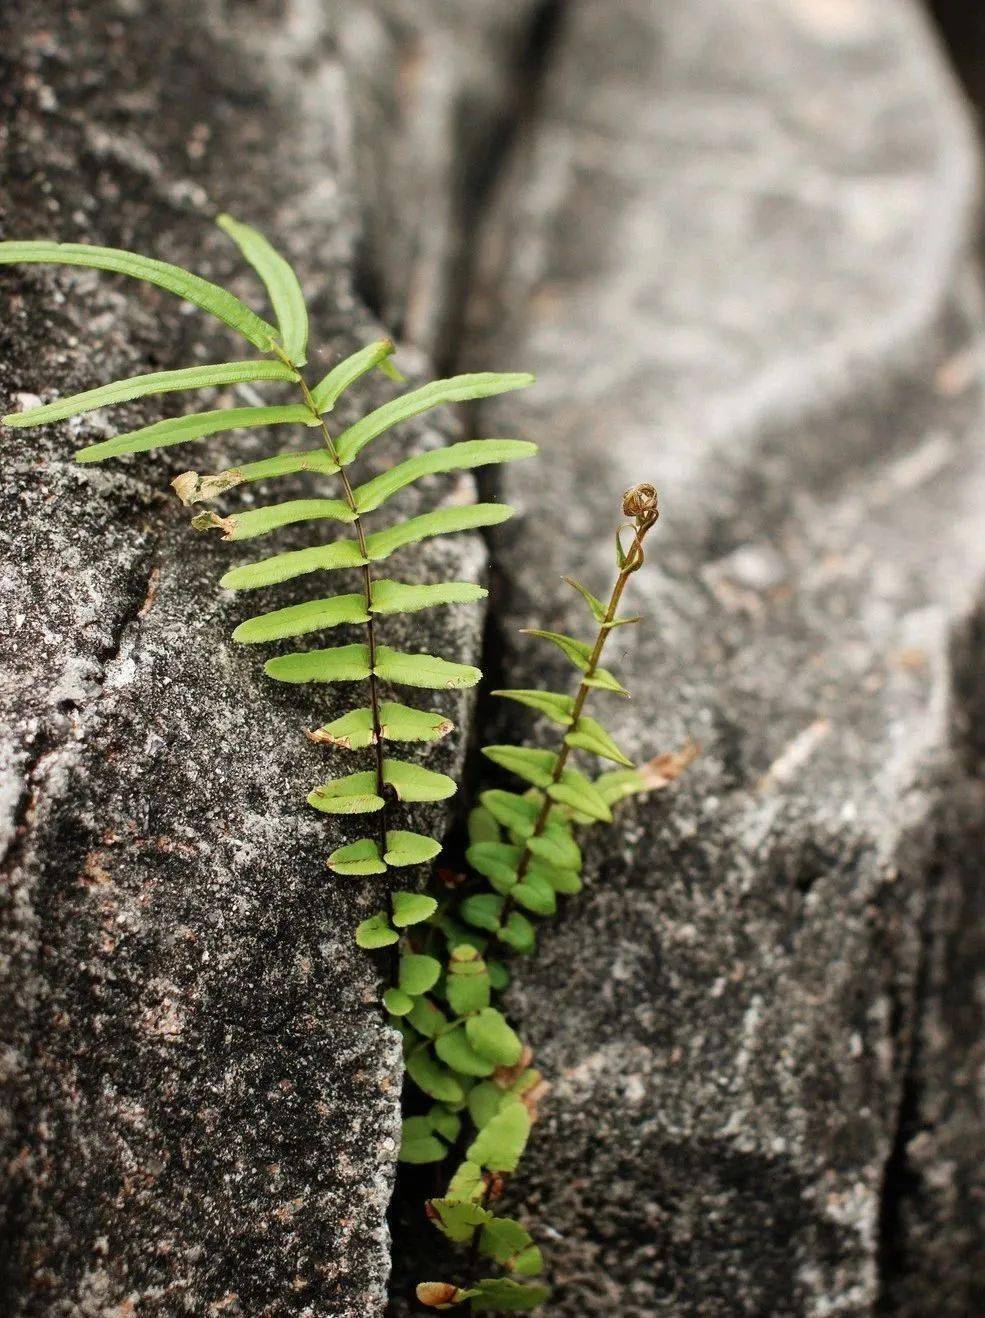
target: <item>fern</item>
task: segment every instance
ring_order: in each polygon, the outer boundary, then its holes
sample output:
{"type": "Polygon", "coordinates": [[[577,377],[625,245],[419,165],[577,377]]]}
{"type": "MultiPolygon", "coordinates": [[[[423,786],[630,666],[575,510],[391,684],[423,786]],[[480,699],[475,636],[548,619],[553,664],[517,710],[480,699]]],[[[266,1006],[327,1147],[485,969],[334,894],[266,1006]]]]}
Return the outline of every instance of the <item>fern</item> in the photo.
{"type": "Polygon", "coordinates": [[[553,631],[529,631],[557,646],[581,676],[574,695],[536,690],[499,690],[492,694],[535,710],[563,729],[557,750],[505,745],[484,747],[486,759],[520,780],[524,791],[489,789],[469,814],[467,860],[472,877],[450,894],[435,890],[425,943],[433,989],[415,990],[426,978],[417,973],[421,956],[415,938],[403,940],[415,962],[414,985],[401,984],[384,1002],[403,1036],[407,1076],[419,1094],[403,1126],[400,1160],[412,1164],[439,1162],[456,1152],[460,1160],[444,1195],[427,1203],[428,1217],[444,1237],[467,1253],[464,1282],[422,1282],[416,1298],[427,1307],[447,1310],[469,1301],[475,1312],[518,1312],[536,1308],[549,1294],[547,1286],[527,1280],[542,1271],[542,1254],[523,1224],[493,1211],[506,1177],[516,1171],[548,1084],[531,1063],[533,1056],[493,1000],[510,983],[503,956],[535,951],[537,918],[555,914],[559,897],[580,892],[582,857],[575,830],[612,819],[612,809],[620,799],[665,785],[684,769],[694,750],[663,758],[638,771],[602,724],[584,711],[594,692],[628,693],[599,663],[612,630],[640,619],[617,614],[629,579],[644,565],[644,540],[659,516],[654,487],[641,484],[625,494],[622,508],[634,536],[627,551],[617,535],[617,576],[605,605],[577,582],[564,578],[585,599],[597,629],[591,644],[553,631]],[[619,766],[592,779],[569,763],[578,750],[619,766]],[[507,1275],[475,1279],[482,1258],[498,1264],[507,1275]]]}
{"type": "MultiPolygon", "coordinates": [[[[481,670],[431,654],[396,650],[381,640],[379,623],[390,615],[480,600],[486,590],[469,582],[404,583],[376,573],[395,551],[428,538],[501,523],[513,510],[495,503],[444,507],[372,530],[365,523],[398,492],[427,475],[528,458],[536,446],[516,439],[469,440],[411,457],[358,484],[351,468],[364,449],[395,426],[438,405],[481,398],[529,385],[529,374],[468,373],[402,393],[334,435],[325,419],[345,391],[374,368],[400,383],[388,339],[366,345],[310,385],[304,374],[309,328],[302,288],[291,267],[255,229],[222,215],[218,221],[266,285],[277,325],[268,323],[227,290],[165,262],[110,248],[42,241],[0,243],[0,262],[86,266],[150,282],[214,315],[264,355],[260,358],[155,372],[104,385],[2,418],[9,427],[40,426],[141,397],[245,382],[289,387],[292,398],[253,406],[189,412],[79,449],[76,460],[86,464],[199,441],[221,432],[287,425],[314,431],[317,443],[211,473],[185,471],[171,482],[186,507],[209,503],[241,485],[305,473],[333,482],[332,491],[235,512],[199,511],[191,525],[233,542],[267,537],[295,524],[326,522],[346,527],[346,534],[232,567],[220,580],[223,587],[244,592],[339,568],[359,571],[360,591],[324,595],[247,618],[232,633],[238,645],[263,645],[352,625],[363,628],[363,641],[277,655],[265,662],[266,675],[278,682],[351,684],[364,691],[347,712],[307,734],[312,742],[352,754],[354,771],[313,786],[306,800],[323,815],[376,816],[363,835],[329,853],[326,865],[339,876],[369,877],[396,871],[386,906],[358,925],[354,938],[362,949],[394,948],[394,981],[384,990],[383,1005],[403,1038],[410,1107],[424,1108],[405,1118],[400,1160],[424,1164],[462,1153],[445,1195],[428,1203],[428,1216],[451,1243],[468,1250],[466,1284],[421,1283],[417,1298],[429,1307],[448,1308],[469,1300],[474,1311],[518,1312],[535,1308],[548,1291],[527,1279],[541,1272],[541,1253],[523,1226],[490,1207],[519,1163],[545,1084],[521,1039],[493,1000],[510,982],[503,955],[533,951],[537,935],[531,918],[553,915],[559,895],[579,892],[581,859],[575,828],[608,820],[617,800],[655,785],[653,777],[636,771],[602,724],[584,712],[592,692],[627,693],[599,661],[611,630],[639,619],[616,616],[623,589],[644,561],[643,540],[658,517],[653,487],[640,486],[625,497],[635,536],[627,552],[617,539],[618,575],[607,605],[574,581],[598,625],[593,645],[547,630],[530,632],[556,645],[582,675],[575,695],[510,689],[494,693],[544,715],[564,730],[558,750],[487,746],[486,758],[528,786],[519,792],[490,789],[469,815],[471,880],[459,891],[419,891],[399,871],[430,864],[442,849],[437,840],[398,826],[400,805],[445,800],[457,791],[453,779],[400,757],[400,745],[436,742],[454,728],[441,713],[390,698],[390,689],[448,690],[474,687],[481,670]],[[568,762],[575,751],[591,753],[620,766],[592,780],[568,762]],[[474,1280],[479,1258],[497,1264],[506,1275],[474,1280]]],[[[670,781],[686,760],[667,762],[662,781],[670,781]]]]}
{"type": "MultiPolygon", "coordinates": [[[[516,440],[471,441],[414,457],[357,486],[350,479],[350,466],[368,444],[402,422],[440,404],[487,396],[531,383],[527,374],[472,374],[434,382],[397,397],[333,437],[324,419],[347,388],[372,369],[386,367],[394,346],[387,339],[367,346],[340,363],[309,387],[302,373],[307,351],[308,321],[302,289],[293,270],[260,233],[226,215],[218,221],[266,285],[277,326],[262,319],[231,293],[176,266],[117,249],[42,241],[0,243],[0,264],[23,262],[88,266],[151,282],[211,313],[267,355],[264,359],[185,368],[116,381],[3,419],[13,427],[45,425],[101,407],[154,394],[242,382],[291,384],[298,401],[195,412],[164,420],[81,449],[75,456],[81,464],[196,442],[221,432],[282,425],[303,426],[319,433],[317,448],[278,455],[210,476],[187,471],[173,482],[184,504],[208,502],[245,481],[270,481],[304,470],[338,479],[339,496],[296,499],[226,515],[206,510],[192,520],[197,530],[215,529],[230,542],[262,537],[299,522],[337,522],[349,527],[354,535],[261,559],[229,570],[219,584],[234,590],[256,589],[312,573],[355,567],[362,574],[363,592],[313,600],[246,620],[234,632],[236,642],[256,645],[354,623],[364,628],[365,642],[278,656],[264,666],[276,682],[363,683],[368,703],[312,736],[314,741],[363,753],[370,767],[316,786],[307,798],[316,809],[329,814],[379,814],[377,835],[352,844],[361,856],[372,846],[376,873],[397,864],[424,863],[433,853],[431,839],[419,838],[416,851],[404,840],[400,856],[421,855],[418,861],[394,861],[388,808],[398,802],[438,801],[455,792],[452,779],[386,753],[387,742],[432,741],[448,734],[452,725],[439,714],[382,700],[381,685],[443,690],[474,686],[481,676],[477,668],[431,655],[404,653],[379,643],[377,623],[379,616],[480,599],[486,592],[468,582],[415,586],[376,576],[375,567],[403,547],[426,538],[495,524],[510,516],[512,509],[492,504],[444,508],[368,533],[364,522],[400,490],[428,474],[529,457],[536,446],[516,440]]],[[[415,909],[412,893],[392,894],[390,911],[415,909]]]]}

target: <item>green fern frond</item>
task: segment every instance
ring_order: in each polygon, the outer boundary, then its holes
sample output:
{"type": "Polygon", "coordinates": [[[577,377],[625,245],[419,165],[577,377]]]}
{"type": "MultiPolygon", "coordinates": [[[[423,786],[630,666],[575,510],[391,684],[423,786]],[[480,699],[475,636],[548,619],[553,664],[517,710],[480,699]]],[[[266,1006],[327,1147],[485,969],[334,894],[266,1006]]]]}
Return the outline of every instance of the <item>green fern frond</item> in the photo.
{"type": "Polygon", "coordinates": [[[465,441],[434,450],[407,460],[390,469],[354,490],[354,500],[360,513],[368,513],[381,506],[390,496],[423,476],[455,470],[471,469],[533,456],[537,450],[534,444],[522,441],[490,439],[486,440],[465,441]]]}
{"type": "Polygon", "coordinates": [[[572,713],[574,702],[573,697],[540,690],[501,689],[490,693],[495,696],[507,699],[536,710],[562,726],[570,726],[573,721],[572,713]]]}
{"type": "MultiPolygon", "coordinates": [[[[409,707],[397,702],[384,700],[379,703],[379,735],[384,740],[408,742],[428,742],[441,739],[454,729],[454,723],[438,713],[409,707]]],[[[313,740],[349,749],[362,749],[374,743],[376,733],[372,708],[361,708],[348,713],[309,734],[313,740]]]]}
{"type": "Polygon", "coordinates": [[[120,249],[43,240],[0,242],[0,265],[27,263],[88,267],[125,275],[160,287],[215,316],[263,351],[272,351],[277,339],[277,331],[228,291],[177,266],[120,249]]]}
{"type": "Polygon", "coordinates": [[[281,342],[288,358],[297,367],[305,365],[308,334],[308,319],[303,293],[295,272],[289,264],[257,230],[225,214],[218,216],[217,223],[235,242],[264,283],[277,319],[281,342]]]}
{"type": "Polygon", "coordinates": [[[220,579],[220,586],[234,590],[248,590],[278,584],[312,572],[364,566],[369,561],[362,554],[356,541],[341,540],[329,544],[313,546],[306,549],[286,552],[227,571],[220,579]]]}
{"type": "Polygon", "coordinates": [[[477,529],[496,525],[510,518],[515,510],[507,505],[479,503],[455,507],[442,508],[413,518],[369,536],[366,541],[368,556],[372,561],[381,561],[400,548],[439,535],[477,529]]]}
{"type": "Polygon", "coordinates": [[[370,676],[369,647],[363,642],[329,649],[291,654],[268,660],[263,667],[268,676],[282,682],[291,683],[358,681],[366,680],[370,676]]]}
{"type": "Polygon", "coordinates": [[[298,474],[331,475],[339,472],[339,466],[326,449],[314,449],[280,454],[215,473],[201,476],[192,471],[184,472],[172,481],[176,494],[186,506],[213,501],[229,490],[241,484],[298,474]]]}
{"type": "Polygon", "coordinates": [[[533,375],[520,373],[500,374],[492,372],[459,376],[432,382],[386,403],[343,431],[336,442],[336,447],[342,466],[351,463],[367,444],[394,426],[439,405],[474,400],[525,387],[533,383],[533,375]]]}
{"type": "Polygon", "coordinates": [[[168,419],[84,448],[75,453],[76,461],[82,463],[99,462],[110,458],[139,453],[199,440],[224,431],[288,424],[311,426],[318,424],[304,405],[290,404],[279,406],[260,406],[215,410],[168,419]]]}
{"type": "Polygon", "coordinates": [[[10,427],[31,427],[58,421],[104,407],[148,396],[183,390],[201,389],[246,382],[255,383],[265,381],[297,381],[298,373],[281,361],[261,359],[199,366],[156,372],[117,381],[47,404],[4,416],[1,422],[10,427]]]}
{"type": "Polygon", "coordinates": [[[382,645],[378,650],[375,672],[384,681],[395,684],[437,690],[456,690],[475,686],[481,680],[481,670],[471,665],[454,662],[432,655],[403,653],[382,645]]]}
{"type": "Polygon", "coordinates": [[[421,585],[403,583],[386,579],[377,579],[372,583],[370,608],[374,614],[383,615],[413,612],[437,606],[477,602],[488,594],[486,589],[472,583],[462,582],[452,582],[421,585]]]}
{"type": "Polygon", "coordinates": [[[315,411],[320,415],[330,412],[341,395],[355,382],[374,368],[381,368],[396,349],[390,339],[383,339],[368,345],[349,356],[329,371],[311,390],[312,402],[315,411]]]}
{"type": "Polygon", "coordinates": [[[243,622],[232,633],[232,639],[242,644],[255,644],[290,638],[314,631],[326,630],[340,625],[366,623],[370,617],[363,594],[350,593],[321,599],[311,600],[254,617],[243,622]]]}

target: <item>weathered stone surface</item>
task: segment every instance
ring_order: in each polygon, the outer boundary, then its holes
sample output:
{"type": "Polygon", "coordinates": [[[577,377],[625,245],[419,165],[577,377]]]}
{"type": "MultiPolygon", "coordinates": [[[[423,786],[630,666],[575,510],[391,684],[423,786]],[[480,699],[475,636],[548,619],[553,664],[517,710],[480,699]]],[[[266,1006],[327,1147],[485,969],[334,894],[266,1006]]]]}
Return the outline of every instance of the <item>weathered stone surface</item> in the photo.
{"type": "MultiPolygon", "coordinates": [[[[566,570],[600,590],[611,573],[609,534],[621,489],[642,478],[660,486],[666,510],[633,597],[648,622],[616,634],[612,662],[636,697],[604,710],[619,742],[641,757],[697,738],[703,754],[674,791],[623,810],[615,832],[592,839],[592,879],[519,974],[511,999],[556,1087],[515,1195],[548,1239],[557,1314],[764,1314],[965,1313],[982,1288],[980,1131],[981,1091],[973,1060],[982,1044],[972,974],[981,974],[971,857],[981,827],[979,769],[954,751],[949,716],[953,676],[974,685],[972,662],[955,669],[948,637],[971,616],[982,578],[981,309],[969,258],[975,165],[967,121],[923,18],[914,6],[878,0],[640,3],[568,9],[536,124],[501,194],[472,307],[474,360],[511,353],[540,376],[536,391],[480,410],[482,433],[528,433],[543,445],[540,471],[507,471],[502,492],[524,512],[498,539],[506,685],[569,674],[514,627],[524,624],[586,630],[581,603],[558,580],[566,570]],[[922,1290],[907,1297],[905,1274],[918,1272],[922,1290]]],[[[551,729],[528,723],[531,740],[545,741],[551,729]]]]}
{"type": "MultiPolygon", "coordinates": [[[[3,885],[4,1205],[0,1274],[4,1311],[19,1314],[223,1313],[369,1315],[382,1309],[388,1263],[385,1215],[394,1164],[400,1056],[380,1017],[373,961],[352,947],[352,927],[380,898],[372,887],[327,880],[322,859],[344,836],[306,810],[302,797],[314,782],[356,766],[306,743],[301,733],[333,708],[334,695],[276,687],[260,675],[261,655],[230,645],[235,620],[292,598],[284,591],[237,600],[215,588],[231,549],[194,535],[166,485],[176,471],[259,450],[255,439],[93,469],[74,466],[71,449],[121,423],[137,426],[160,416],[153,400],[46,432],[7,432],[3,439],[3,885]]],[[[380,331],[352,287],[362,267],[358,162],[374,126],[353,111],[349,82],[361,83],[353,33],[392,82],[403,47],[375,7],[106,3],[6,5],[3,40],[3,236],[54,236],[135,247],[189,265],[255,298],[256,286],[210,218],[220,206],[257,222],[289,252],[313,293],[314,371],[380,331]]],[[[0,405],[10,411],[25,392],[74,391],[122,375],[242,352],[213,326],[162,294],[95,273],[3,269],[0,405]]],[[[476,578],[485,570],[481,542],[464,536],[393,563],[405,579],[476,578]]],[[[467,661],[477,657],[482,615],[462,608],[415,618],[416,645],[467,661]]],[[[453,430],[448,417],[404,428],[399,447],[439,444],[453,430]]],[[[492,86],[498,46],[480,26],[471,38],[492,86]]],[[[426,498],[470,499],[472,482],[449,479],[429,486],[426,498]]],[[[387,397],[390,385],[367,382],[341,420],[387,397]]],[[[453,737],[430,764],[457,772],[463,741],[453,737]]],[[[421,186],[408,196],[421,216],[446,204],[421,186]]],[[[466,724],[468,699],[438,696],[442,707],[466,724]]],[[[392,462],[394,442],[384,442],[370,461],[392,462]]],[[[402,363],[415,373],[427,363],[406,353],[402,363]]],[[[404,629],[397,621],[384,638],[399,645],[404,629]]],[[[254,544],[238,547],[241,561],[260,556],[254,544]]]]}
{"type": "MultiPolygon", "coordinates": [[[[407,0],[237,5],[101,1],[83,7],[7,4],[1,46],[3,234],[52,233],[155,250],[256,295],[208,218],[219,205],[261,223],[303,270],[325,361],[379,331],[373,313],[423,347],[452,353],[469,237],[511,115],[524,144],[490,219],[463,363],[539,370],[537,393],[481,412],[482,429],[540,438],[548,464],[509,473],[502,488],[526,515],[497,539],[503,612],[488,659],[511,682],[568,677],[548,653],[512,639],[515,624],[584,622],[557,577],[571,569],[601,589],[610,570],[607,534],[622,486],[646,477],[661,485],[666,511],[635,597],[652,621],[612,647],[635,703],[604,711],[624,745],[641,757],[696,736],[703,755],[673,792],[623,811],[616,831],[592,839],[592,881],[520,975],[512,1001],[556,1087],[516,1194],[547,1239],[558,1314],[966,1314],[982,1289],[981,917],[981,629],[981,306],[968,258],[975,167],[966,121],[917,9],[901,0],[718,0],[414,5],[407,0]],[[552,34],[537,114],[517,54],[540,25],[552,34]]],[[[215,592],[230,549],[192,536],[165,489],[183,456],[80,471],[68,451],[106,428],[97,418],[4,441],[2,895],[4,1207],[0,1293],[12,1314],[245,1313],[375,1314],[383,1307],[398,1075],[371,967],[348,940],[372,896],[321,876],[329,838],[298,797],[332,762],[298,737],[324,710],[261,679],[258,656],[228,644],[233,621],[268,604],[215,592]]],[[[165,298],[91,273],[3,272],[0,399],[229,353],[228,340],[165,298]]],[[[481,544],[464,538],[399,565],[422,578],[483,573],[481,544]]],[[[427,643],[452,657],[477,657],[479,618],[463,611],[430,618],[427,643]]],[[[452,431],[450,422],[407,428],[401,443],[435,444],[452,431]]],[[[472,483],[447,481],[429,493],[467,499],[472,483]]],[[[135,426],[160,414],[143,403],[119,412],[135,426]]],[[[360,408],[386,395],[379,382],[359,392],[360,408]]],[[[460,771],[461,741],[438,766],[460,771]]]]}

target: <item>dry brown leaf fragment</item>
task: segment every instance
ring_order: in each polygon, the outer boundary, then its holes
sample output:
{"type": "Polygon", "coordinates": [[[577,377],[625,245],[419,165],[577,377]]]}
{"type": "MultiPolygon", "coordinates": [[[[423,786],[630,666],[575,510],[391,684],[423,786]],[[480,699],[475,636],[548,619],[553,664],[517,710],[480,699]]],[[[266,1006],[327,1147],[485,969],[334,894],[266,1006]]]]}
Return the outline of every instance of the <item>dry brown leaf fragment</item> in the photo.
{"type": "Polygon", "coordinates": [[[449,1283],[433,1282],[419,1283],[416,1289],[417,1300],[430,1307],[442,1307],[455,1303],[459,1294],[459,1288],[449,1283]]]}
{"type": "Polygon", "coordinates": [[[524,1043],[519,1060],[511,1067],[499,1066],[494,1072],[492,1078],[497,1085],[504,1089],[509,1089],[530,1066],[534,1056],[532,1048],[524,1043]]]}
{"type": "Polygon", "coordinates": [[[195,530],[204,531],[216,529],[222,532],[222,539],[227,540],[231,538],[236,528],[236,521],[234,517],[223,517],[211,511],[203,511],[192,519],[191,524],[195,530]]]}
{"type": "Polygon", "coordinates": [[[678,778],[694,761],[701,752],[700,744],[689,739],[680,750],[661,753],[639,768],[638,772],[646,790],[653,791],[662,789],[678,778]]]}

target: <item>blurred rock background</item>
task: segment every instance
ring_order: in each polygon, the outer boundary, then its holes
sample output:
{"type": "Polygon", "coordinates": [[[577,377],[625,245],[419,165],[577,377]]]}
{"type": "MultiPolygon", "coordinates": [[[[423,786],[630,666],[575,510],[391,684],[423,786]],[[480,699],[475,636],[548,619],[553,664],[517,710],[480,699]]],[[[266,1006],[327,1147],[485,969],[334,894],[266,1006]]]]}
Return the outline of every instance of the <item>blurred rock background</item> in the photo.
{"type": "MultiPolygon", "coordinates": [[[[623,744],[641,758],[697,739],[703,754],[674,790],[630,808],[593,845],[590,880],[517,973],[511,1002],[555,1087],[513,1198],[545,1239],[557,1315],[970,1315],[983,1291],[983,635],[982,330],[978,145],[971,106],[985,87],[985,33],[974,7],[938,0],[932,14],[910,0],[489,0],[199,3],[102,0],[83,6],[12,1],[2,16],[2,236],[47,235],[138,247],[253,291],[208,218],[226,208],[270,231],[303,272],[326,361],[385,326],[411,373],[510,367],[537,371],[537,389],[477,410],[458,425],[539,441],[542,459],[481,483],[521,512],[487,547],[468,537],[406,570],[489,576],[491,612],[430,619],[441,652],[481,662],[498,685],[566,679],[517,627],[580,625],[562,571],[603,588],[620,490],[643,478],[660,486],[665,512],[634,599],[648,622],[619,636],[617,666],[635,700],[605,712],[623,744]]],[[[80,472],[67,456],[100,422],[46,437],[3,436],[3,622],[4,1053],[2,1294],[10,1314],[368,1314],[385,1309],[399,1072],[370,966],[348,939],[371,897],[323,877],[324,832],[296,803],[326,765],[301,738],[311,697],[284,698],[227,639],[241,607],[214,592],[227,552],[192,535],[164,493],[181,457],[80,472]]],[[[94,275],[6,270],[0,283],[0,402],[229,350],[165,299],[94,275]]],[[[483,700],[451,709],[462,730],[445,767],[475,777],[469,744],[546,731],[483,700]]],[[[403,1313],[422,1248],[411,1195],[395,1204],[391,1310],[403,1313]]],[[[442,443],[456,421],[406,429],[403,443],[442,443]]]]}

